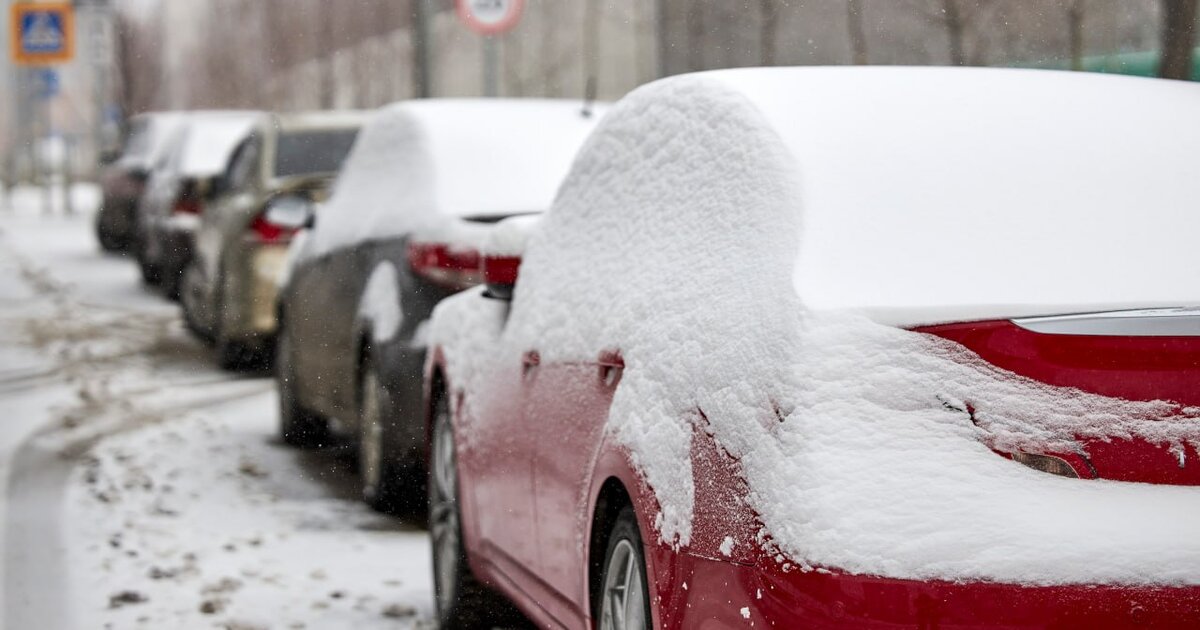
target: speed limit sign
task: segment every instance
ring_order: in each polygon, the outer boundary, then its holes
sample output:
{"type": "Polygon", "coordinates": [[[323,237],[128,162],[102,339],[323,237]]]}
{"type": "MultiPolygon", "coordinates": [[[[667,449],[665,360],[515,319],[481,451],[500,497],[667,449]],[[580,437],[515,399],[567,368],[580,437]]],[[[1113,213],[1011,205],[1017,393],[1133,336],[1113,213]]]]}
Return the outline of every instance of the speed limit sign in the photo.
{"type": "Polygon", "coordinates": [[[494,35],[505,32],[514,27],[520,18],[524,3],[524,0],[457,0],[457,10],[460,17],[469,28],[482,35],[494,35]]]}

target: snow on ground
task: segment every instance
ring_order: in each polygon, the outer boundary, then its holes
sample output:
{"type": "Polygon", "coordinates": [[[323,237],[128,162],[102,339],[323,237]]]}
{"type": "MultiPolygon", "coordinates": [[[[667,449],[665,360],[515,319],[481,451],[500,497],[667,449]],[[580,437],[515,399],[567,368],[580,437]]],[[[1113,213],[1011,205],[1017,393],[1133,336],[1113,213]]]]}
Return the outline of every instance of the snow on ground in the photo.
{"type": "Polygon", "coordinates": [[[276,398],[268,375],[233,375],[214,369],[208,350],[185,335],[175,306],[140,288],[132,262],[100,253],[92,233],[91,212],[98,198],[92,186],[76,189],[76,216],[43,215],[39,190],[0,191],[0,479],[6,490],[0,509],[4,532],[3,596],[4,628],[135,628],[140,627],[227,628],[426,627],[432,614],[428,537],[413,525],[368,511],[357,499],[351,464],[335,453],[299,453],[283,447],[274,437],[276,398]]]}

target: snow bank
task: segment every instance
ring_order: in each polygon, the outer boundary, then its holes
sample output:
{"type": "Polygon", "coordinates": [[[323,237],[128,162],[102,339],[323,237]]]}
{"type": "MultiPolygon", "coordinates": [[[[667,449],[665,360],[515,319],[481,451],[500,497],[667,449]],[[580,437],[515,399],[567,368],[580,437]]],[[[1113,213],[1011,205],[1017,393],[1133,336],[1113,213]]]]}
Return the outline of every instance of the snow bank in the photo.
{"type": "Polygon", "coordinates": [[[383,238],[425,230],[438,230],[452,218],[479,218],[527,212],[539,212],[547,209],[579,146],[599,117],[583,118],[578,102],[488,99],[484,100],[429,100],[401,102],[383,109],[365,126],[347,161],[329,202],[323,208],[309,253],[316,255],[369,238],[383,238]]]}
{"type": "MultiPolygon", "coordinates": [[[[1067,162],[1097,159],[1090,120],[1106,121],[1105,136],[1128,150],[1136,134],[1115,129],[1112,114],[1079,122],[1078,113],[1108,106],[1094,98],[1110,84],[1109,100],[1156,115],[1198,105],[1194,92],[1133,80],[1033,72],[921,69],[781,69],[722,72],[673,78],[640,88],[616,106],[582,149],[553,207],[531,237],[506,327],[497,331],[498,309],[469,292],[441,303],[430,336],[445,348],[453,381],[475,392],[530,347],[539,349],[543,362],[593,360],[604,350],[620,349],[627,365],[611,410],[609,431],[626,446],[662,505],[656,522],[661,540],[687,546],[691,532],[693,486],[689,451],[696,408],[703,410],[716,440],[742,462],[751,504],[763,521],[762,540],[788,563],[900,578],[998,581],[1033,584],[1086,583],[1200,583],[1200,488],[1072,480],[1039,473],[998,456],[988,448],[1079,449],[1078,436],[1140,436],[1178,446],[1200,440],[1195,410],[1111,399],[1042,385],[992,367],[950,342],[879,323],[900,310],[924,317],[983,312],[990,303],[1033,304],[1055,295],[1031,266],[1015,279],[998,263],[1034,254],[1049,262],[1100,258],[1086,239],[1118,230],[1093,224],[1124,223],[1133,194],[1110,180],[1119,169],[1125,186],[1144,194],[1146,182],[1164,185],[1142,153],[1106,153],[1119,163],[1088,169],[1067,162]],[[995,201],[1032,204],[1050,235],[1020,239],[1015,227],[997,230],[987,243],[948,237],[960,233],[984,240],[1002,208],[995,201]],[[1075,233],[1063,230],[1081,203],[1098,213],[1075,233]],[[1049,121],[1032,125],[1020,96],[1045,105],[1049,121]],[[959,108],[971,109],[979,136],[967,135],[959,108]],[[1049,155],[1059,156],[1058,180],[1044,174],[1049,155]],[[964,401],[975,407],[978,424],[954,407],[964,401]],[[1030,193],[1027,199],[1007,188],[1010,182],[1030,193]]],[[[1178,275],[1195,254],[1183,247],[1164,250],[1148,260],[1135,248],[1105,248],[1098,275],[1122,298],[1133,280],[1102,275],[1128,266],[1178,275]]],[[[1159,235],[1174,240],[1195,218],[1175,216],[1192,179],[1147,196],[1159,235]]],[[[1062,271],[1088,287],[1064,289],[1064,298],[1090,305],[1109,299],[1094,267],[1062,271]]],[[[1159,155],[1200,148],[1186,132],[1157,139],[1159,155]]],[[[1155,132],[1160,119],[1128,112],[1124,123],[1155,132]]],[[[1035,210],[1021,206],[1014,215],[1031,222],[1035,210]]]]}
{"type": "Polygon", "coordinates": [[[249,135],[262,115],[250,112],[241,112],[217,113],[192,114],[187,120],[178,165],[179,172],[184,176],[201,178],[214,176],[224,171],[233,152],[241,141],[249,135]]]}

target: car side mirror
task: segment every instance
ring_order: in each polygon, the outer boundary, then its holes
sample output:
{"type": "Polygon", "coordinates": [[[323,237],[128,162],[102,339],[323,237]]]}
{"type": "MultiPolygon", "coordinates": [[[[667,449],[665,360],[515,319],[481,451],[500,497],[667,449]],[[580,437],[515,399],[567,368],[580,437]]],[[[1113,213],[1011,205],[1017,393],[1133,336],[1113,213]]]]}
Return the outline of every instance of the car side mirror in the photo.
{"type": "Polygon", "coordinates": [[[269,202],[266,210],[265,219],[271,224],[284,228],[293,229],[312,228],[315,223],[315,213],[313,203],[305,197],[295,194],[283,194],[274,198],[269,202]]]}

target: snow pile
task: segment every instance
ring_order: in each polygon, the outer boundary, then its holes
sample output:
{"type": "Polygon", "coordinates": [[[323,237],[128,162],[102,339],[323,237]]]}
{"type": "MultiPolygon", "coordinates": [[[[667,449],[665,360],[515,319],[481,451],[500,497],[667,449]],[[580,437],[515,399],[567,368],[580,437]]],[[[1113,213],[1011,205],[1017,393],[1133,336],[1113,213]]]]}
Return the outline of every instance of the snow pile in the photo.
{"type": "MultiPolygon", "coordinates": [[[[693,491],[689,451],[696,408],[703,410],[716,440],[742,463],[751,505],[763,519],[762,539],[788,563],[900,578],[978,579],[1022,583],[1200,583],[1200,488],[1072,480],[1037,472],[995,455],[989,448],[1079,449],[1078,436],[1139,436],[1180,447],[1200,441],[1196,410],[1110,399],[1040,384],[996,369],[951,342],[881,324],[900,311],[917,322],[970,313],[1005,317],[1009,302],[1037,312],[1053,294],[1038,276],[1008,277],[1002,265],[1015,258],[1013,232],[1000,230],[984,251],[998,257],[976,260],[977,243],[948,239],[940,228],[923,237],[883,213],[911,214],[924,227],[938,216],[966,234],[982,237],[1000,209],[979,198],[1012,193],[970,194],[955,181],[921,198],[883,171],[922,175],[905,164],[930,165],[926,151],[947,152],[980,170],[972,181],[1027,182],[1049,153],[1068,163],[1092,131],[1060,116],[1058,126],[1021,124],[985,134],[992,144],[980,148],[969,138],[914,137],[904,147],[872,122],[875,116],[899,125],[888,108],[897,103],[908,126],[932,134],[925,119],[942,120],[943,109],[970,108],[979,130],[1009,119],[1020,94],[1050,105],[1049,113],[1086,111],[1102,86],[1140,93],[1150,112],[1171,111],[1170,102],[1196,103],[1190,91],[1159,90],[1154,83],[1117,79],[1028,72],[890,69],[783,69],[723,72],[670,79],[640,89],[619,104],[584,146],[551,211],[531,238],[507,324],[499,333],[500,309],[466,294],[443,302],[434,317],[432,339],[446,348],[452,380],[474,393],[533,347],[545,362],[593,360],[604,350],[620,349],[627,366],[611,409],[610,426],[657,494],[659,537],[686,546],[690,540],[693,491]],[[978,271],[983,287],[960,290],[964,271],[946,269],[950,282],[928,291],[938,266],[954,263],[978,271]],[[867,243],[886,244],[876,224],[898,240],[877,252],[862,249],[847,225],[862,229],[867,243]],[[893,276],[887,265],[919,276],[913,283],[893,276]],[[1015,160],[1019,146],[1044,155],[1015,160]],[[900,286],[875,286],[876,273],[900,286]],[[838,168],[813,165],[826,157],[838,168]]],[[[1178,276],[1194,255],[1184,247],[1161,251],[1152,259],[1118,256],[1056,232],[1027,246],[1061,241],[1066,252],[1045,259],[1114,257],[1104,270],[1131,267],[1178,276]]],[[[1135,153],[1098,173],[1121,169],[1125,186],[1141,192],[1157,165],[1135,153]]],[[[1036,197],[1066,203],[1059,188],[1086,190],[1098,179],[1074,167],[1059,169],[1063,184],[1048,181],[1036,197]]],[[[1105,297],[1085,268],[1070,273],[1089,288],[1063,291],[1064,300],[1090,307],[1105,297]]],[[[1154,197],[1164,227],[1193,180],[1183,178],[1154,197]]],[[[1090,198],[1094,224],[1125,221],[1125,205],[1090,198]]],[[[1131,193],[1106,180],[1101,187],[1107,199],[1131,199],[1131,193]]],[[[1170,153],[1194,138],[1184,135],[1158,141],[1170,153]]],[[[1135,134],[1108,127],[1104,136],[1129,140],[1135,134]]],[[[1113,281],[1117,294],[1132,282],[1128,273],[1113,281]]],[[[1076,207],[1039,207],[1075,217],[1076,207]]],[[[964,177],[972,169],[957,166],[945,174],[964,177]]],[[[1043,216],[1041,225],[1059,226],[1059,216],[1043,216]]],[[[1119,232],[1088,225],[1087,235],[1119,232]]]]}
{"type": "Polygon", "coordinates": [[[526,251],[528,241],[541,224],[541,215],[519,215],[502,220],[489,230],[481,248],[481,253],[486,256],[501,257],[519,257],[526,251]]]}
{"type": "Polygon", "coordinates": [[[185,176],[198,178],[214,176],[224,171],[234,150],[252,131],[262,114],[247,112],[215,113],[192,114],[187,120],[178,165],[179,173],[185,176]]]}
{"type": "Polygon", "coordinates": [[[381,110],[364,128],[345,165],[329,202],[324,207],[307,254],[317,255],[370,238],[385,238],[423,230],[436,230],[450,218],[477,218],[543,211],[549,207],[578,147],[593,127],[598,116],[582,117],[579,103],[567,101],[509,100],[488,99],[484,100],[427,100],[398,103],[381,110]]]}

